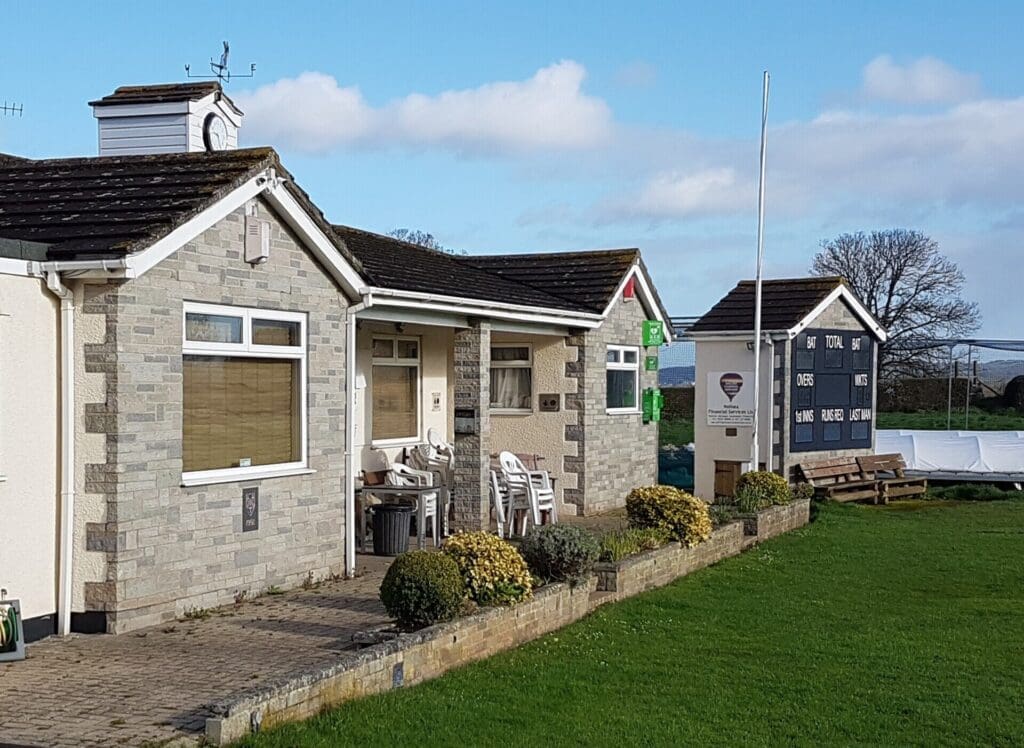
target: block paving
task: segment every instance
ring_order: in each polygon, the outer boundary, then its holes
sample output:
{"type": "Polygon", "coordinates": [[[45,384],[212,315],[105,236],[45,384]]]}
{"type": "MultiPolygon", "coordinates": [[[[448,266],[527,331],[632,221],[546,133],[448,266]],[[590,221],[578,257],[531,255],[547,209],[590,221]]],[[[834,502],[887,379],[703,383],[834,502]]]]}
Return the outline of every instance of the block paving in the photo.
{"type": "Polygon", "coordinates": [[[378,599],[379,586],[390,559],[359,556],[361,574],[353,579],[325,582],[312,589],[269,595],[212,611],[208,618],[177,621],[118,635],[77,635],[64,639],[54,637],[28,645],[25,661],[0,664],[0,745],[37,746],[107,746],[200,741],[209,712],[206,705],[229,698],[232,694],[282,680],[297,672],[342,661],[354,655],[352,634],[390,623],[378,599]]]}

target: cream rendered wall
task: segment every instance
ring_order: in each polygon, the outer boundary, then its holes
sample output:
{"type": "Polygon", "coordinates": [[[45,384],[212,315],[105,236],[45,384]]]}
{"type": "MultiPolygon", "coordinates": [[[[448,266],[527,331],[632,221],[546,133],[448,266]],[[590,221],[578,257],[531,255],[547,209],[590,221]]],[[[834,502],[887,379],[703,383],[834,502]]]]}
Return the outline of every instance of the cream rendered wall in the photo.
{"type": "MultiPolygon", "coordinates": [[[[754,364],[752,351],[748,350],[746,341],[699,341],[696,345],[695,398],[694,424],[695,430],[695,495],[710,501],[714,498],[714,461],[750,461],[753,427],[737,427],[737,436],[726,437],[726,427],[707,426],[707,373],[714,371],[752,371],[754,364]]],[[[773,360],[770,346],[765,345],[761,351],[760,408],[759,441],[760,461],[767,465],[772,433],[772,420],[768,414],[772,413],[773,387],[772,382],[773,360]]],[[[777,344],[775,353],[779,356],[782,352],[777,344]]]]}
{"type": "Polygon", "coordinates": [[[393,323],[362,321],[357,332],[357,363],[356,420],[355,447],[360,455],[362,469],[379,469],[381,460],[398,461],[404,447],[425,441],[427,430],[433,426],[450,442],[453,438],[453,414],[449,405],[452,401],[453,378],[451,374],[453,339],[453,330],[449,328],[421,325],[403,325],[400,333],[393,323]],[[372,339],[375,335],[416,337],[420,338],[420,432],[417,438],[398,444],[374,447],[371,440],[372,412],[372,339]],[[440,407],[433,410],[432,395],[440,392],[440,407]],[[364,380],[366,387],[358,387],[364,380]]]}
{"type": "Polygon", "coordinates": [[[48,615],[56,612],[59,517],[60,438],[59,357],[59,304],[39,279],[0,274],[0,449],[0,531],[0,586],[12,597],[21,599],[24,618],[48,615]]]}
{"type": "Polygon", "coordinates": [[[564,489],[576,489],[576,474],[564,472],[564,456],[577,457],[577,443],[565,440],[566,427],[577,423],[578,411],[565,408],[565,395],[576,393],[576,380],[565,377],[567,362],[576,360],[577,351],[566,346],[564,337],[492,332],[492,344],[530,344],[533,350],[533,411],[528,414],[508,414],[492,411],[490,415],[492,452],[508,451],[541,455],[545,458],[540,467],[549,471],[551,477],[556,479],[556,492],[560,511],[571,511],[575,515],[576,506],[561,503],[564,489]],[[540,412],[538,408],[538,394],[559,393],[560,409],[556,412],[540,412]]]}

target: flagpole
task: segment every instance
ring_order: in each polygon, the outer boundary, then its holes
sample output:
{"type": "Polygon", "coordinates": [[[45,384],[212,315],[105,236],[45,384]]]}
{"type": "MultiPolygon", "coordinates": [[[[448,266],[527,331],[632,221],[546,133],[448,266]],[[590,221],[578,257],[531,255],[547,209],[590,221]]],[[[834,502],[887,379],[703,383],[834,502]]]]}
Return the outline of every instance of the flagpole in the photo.
{"type": "MultiPolygon", "coordinates": [[[[760,369],[762,283],[765,188],[767,119],[770,79],[767,69],[763,74],[763,89],[758,200],[757,251],[754,317],[754,340],[753,344],[754,360],[753,393],[754,402],[753,417],[753,429],[751,449],[751,470],[759,470],[760,386],[761,375],[760,369]]],[[[772,466],[767,464],[766,469],[771,470],[772,466]]]]}

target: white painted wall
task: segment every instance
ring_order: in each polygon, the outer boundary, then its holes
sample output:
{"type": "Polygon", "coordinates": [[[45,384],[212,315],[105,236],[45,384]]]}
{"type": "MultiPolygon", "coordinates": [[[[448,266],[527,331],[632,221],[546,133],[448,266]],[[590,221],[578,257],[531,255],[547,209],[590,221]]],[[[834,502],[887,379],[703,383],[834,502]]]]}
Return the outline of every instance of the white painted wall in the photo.
{"type": "Polygon", "coordinates": [[[6,589],[9,596],[21,599],[23,616],[27,619],[56,612],[59,499],[59,305],[39,279],[0,274],[0,475],[5,476],[0,482],[0,588],[6,589]]]}
{"type": "MultiPolygon", "coordinates": [[[[714,461],[750,461],[753,427],[736,427],[736,437],[726,436],[726,427],[707,425],[707,374],[713,371],[753,371],[754,358],[745,341],[700,341],[696,345],[695,402],[694,420],[695,434],[695,495],[710,501],[714,498],[714,461]]],[[[764,346],[761,351],[760,408],[759,440],[760,460],[767,465],[772,436],[773,360],[770,346],[764,346]]]]}

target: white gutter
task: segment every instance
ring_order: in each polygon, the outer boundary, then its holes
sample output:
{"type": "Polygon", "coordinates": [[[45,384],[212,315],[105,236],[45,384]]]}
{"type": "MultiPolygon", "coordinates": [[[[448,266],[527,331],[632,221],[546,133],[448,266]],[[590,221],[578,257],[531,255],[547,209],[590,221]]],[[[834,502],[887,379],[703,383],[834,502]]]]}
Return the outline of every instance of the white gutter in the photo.
{"type": "Polygon", "coordinates": [[[566,325],[590,329],[598,327],[603,319],[601,314],[585,313],[515,304],[477,300],[434,294],[373,287],[365,291],[374,297],[374,306],[400,306],[408,308],[442,311],[452,311],[464,314],[514,320],[566,325]]]}
{"type": "Polygon", "coordinates": [[[61,367],[61,419],[60,423],[61,439],[61,466],[60,470],[61,496],[60,545],[58,591],[58,635],[65,636],[70,633],[70,623],[72,599],[72,586],[75,488],[74,483],[74,413],[75,401],[74,372],[74,299],[72,291],[65,286],[56,270],[49,270],[46,274],[46,285],[49,291],[60,299],[61,319],[61,345],[60,349],[61,367]]]}
{"type": "Polygon", "coordinates": [[[346,329],[345,362],[345,389],[347,401],[345,411],[345,460],[344,495],[346,526],[345,549],[345,576],[349,578],[355,576],[356,556],[356,529],[358,525],[355,506],[356,452],[354,447],[357,397],[355,392],[356,370],[356,332],[357,314],[373,305],[374,301],[372,295],[367,294],[363,301],[347,308],[345,320],[346,329]]]}

